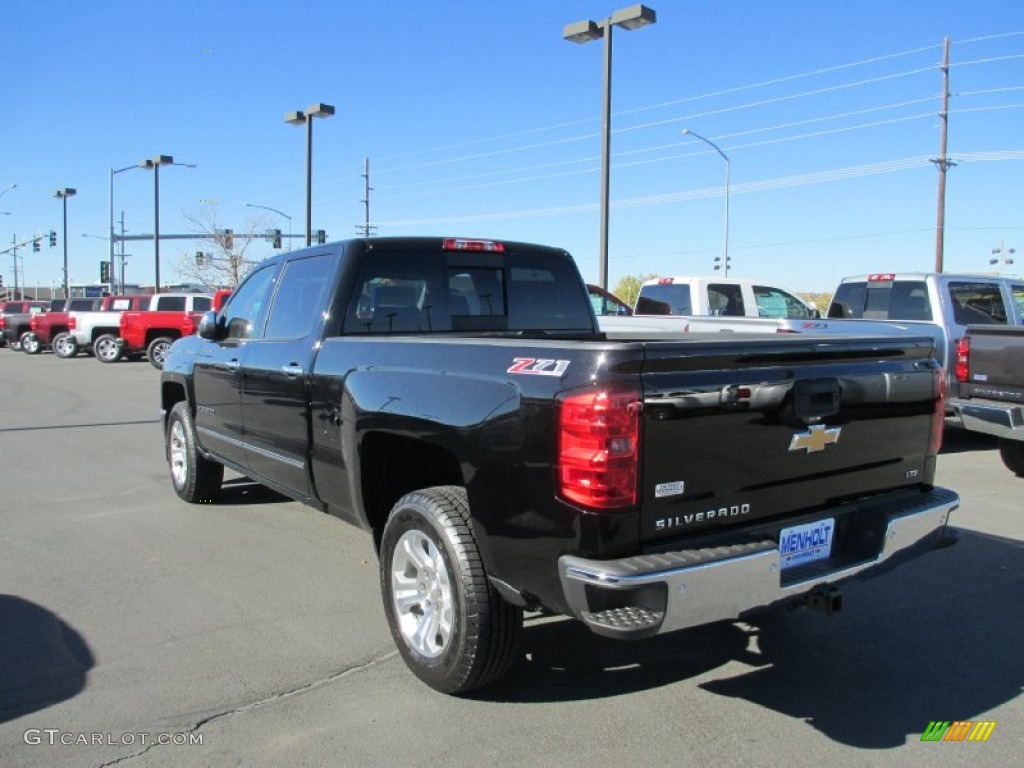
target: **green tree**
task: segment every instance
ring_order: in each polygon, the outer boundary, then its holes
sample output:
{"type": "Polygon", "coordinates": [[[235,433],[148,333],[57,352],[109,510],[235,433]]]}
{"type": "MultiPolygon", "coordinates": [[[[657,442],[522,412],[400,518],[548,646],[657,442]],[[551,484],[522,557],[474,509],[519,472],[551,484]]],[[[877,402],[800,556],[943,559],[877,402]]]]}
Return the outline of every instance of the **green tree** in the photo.
{"type": "Polygon", "coordinates": [[[616,284],[612,292],[631,307],[635,304],[641,285],[648,280],[658,277],[660,275],[653,273],[639,275],[630,275],[622,277],[616,284]]]}

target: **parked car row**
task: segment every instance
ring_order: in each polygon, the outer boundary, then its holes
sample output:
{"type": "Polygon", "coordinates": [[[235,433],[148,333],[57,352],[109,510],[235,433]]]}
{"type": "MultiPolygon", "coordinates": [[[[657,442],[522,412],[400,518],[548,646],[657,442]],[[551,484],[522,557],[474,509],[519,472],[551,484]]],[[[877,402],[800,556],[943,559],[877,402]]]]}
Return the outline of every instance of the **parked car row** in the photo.
{"type": "Polygon", "coordinates": [[[167,293],[96,298],[73,298],[69,300],[6,302],[0,306],[0,331],[8,348],[35,355],[50,348],[57,357],[68,359],[82,353],[91,354],[105,364],[144,356],[154,367],[161,368],[168,348],[176,339],[195,333],[200,317],[205,311],[218,308],[230,291],[221,291],[216,294],[198,293],[167,293]]]}

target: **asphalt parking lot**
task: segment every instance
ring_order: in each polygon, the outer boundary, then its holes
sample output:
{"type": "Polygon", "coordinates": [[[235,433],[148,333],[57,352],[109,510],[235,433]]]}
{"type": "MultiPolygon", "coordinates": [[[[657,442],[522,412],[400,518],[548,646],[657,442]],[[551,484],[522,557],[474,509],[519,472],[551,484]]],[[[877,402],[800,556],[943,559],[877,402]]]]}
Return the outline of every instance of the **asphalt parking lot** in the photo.
{"type": "Polygon", "coordinates": [[[0,766],[325,765],[950,765],[1004,766],[1017,763],[1024,740],[1024,658],[1018,647],[1024,634],[1024,480],[1004,470],[992,441],[951,430],[939,464],[939,482],[960,492],[963,506],[953,516],[962,540],[879,578],[845,588],[843,612],[830,617],[804,611],[763,615],[756,624],[723,623],[631,645],[602,639],[565,620],[528,620],[523,660],[500,685],[463,700],[438,695],[415,679],[395,652],[381,608],[373,546],[367,534],[231,475],[220,504],[190,507],[176,499],[167,477],[157,407],[158,372],[146,363],[101,364],[90,358],[31,357],[0,348],[0,766]],[[935,720],[996,721],[985,743],[922,743],[920,734],[935,720]]]}

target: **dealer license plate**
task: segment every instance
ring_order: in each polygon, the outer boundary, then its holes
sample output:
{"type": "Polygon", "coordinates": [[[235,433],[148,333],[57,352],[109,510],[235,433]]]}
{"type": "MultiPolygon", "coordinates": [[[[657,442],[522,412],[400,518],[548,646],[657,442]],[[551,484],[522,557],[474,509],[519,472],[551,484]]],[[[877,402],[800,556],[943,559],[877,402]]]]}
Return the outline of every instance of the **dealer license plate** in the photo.
{"type": "Polygon", "coordinates": [[[834,531],[834,518],[783,529],[780,536],[781,569],[785,569],[813,562],[830,557],[834,531]]]}

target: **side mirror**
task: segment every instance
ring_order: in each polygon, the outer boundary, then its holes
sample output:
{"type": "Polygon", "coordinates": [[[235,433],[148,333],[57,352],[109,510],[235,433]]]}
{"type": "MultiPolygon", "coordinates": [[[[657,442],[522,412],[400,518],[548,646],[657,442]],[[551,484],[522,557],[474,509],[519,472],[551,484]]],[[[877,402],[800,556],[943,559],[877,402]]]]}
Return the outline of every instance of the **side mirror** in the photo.
{"type": "Polygon", "coordinates": [[[219,339],[219,325],[217,319],[217,313],[213,311],[207,311],[202,316],[197,331],[197,335],[201,338],[213,341],[219,339]]]}

